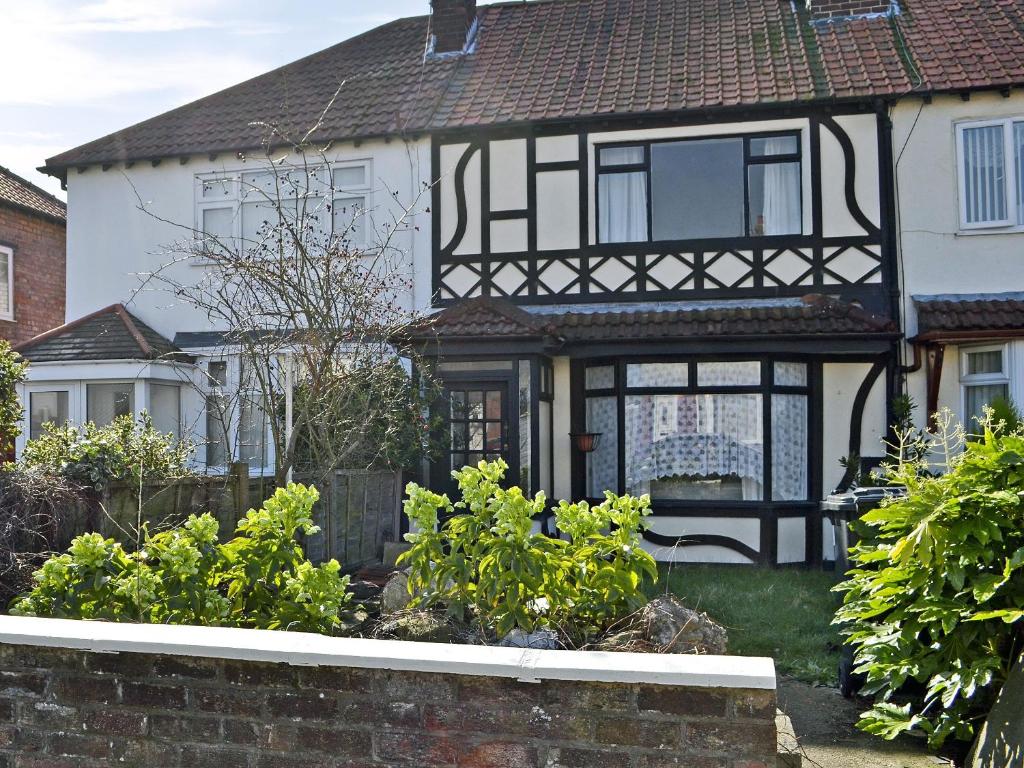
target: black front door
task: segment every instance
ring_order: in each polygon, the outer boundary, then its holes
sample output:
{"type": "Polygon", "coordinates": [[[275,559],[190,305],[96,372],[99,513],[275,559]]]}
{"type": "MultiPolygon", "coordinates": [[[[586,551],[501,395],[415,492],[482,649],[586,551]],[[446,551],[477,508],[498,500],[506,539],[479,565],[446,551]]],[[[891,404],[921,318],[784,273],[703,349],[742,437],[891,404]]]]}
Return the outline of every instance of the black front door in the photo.
{"type": "Polygon", "coordinates": [[[513,433],[514,423],[510,417],[510,402],[511,384],[510,380],[452,381],[445,382],[444,394],[441,403],[445,434],[445,449],[433,464],[431,484],[437,491],[449,493],[454,502],[456,486],[450,472],[468,465],[475,466],[479,461],[503,458],[510,467],[505,477],[512,482],[518,475],[518,459],[517,442],[513,433]]]}

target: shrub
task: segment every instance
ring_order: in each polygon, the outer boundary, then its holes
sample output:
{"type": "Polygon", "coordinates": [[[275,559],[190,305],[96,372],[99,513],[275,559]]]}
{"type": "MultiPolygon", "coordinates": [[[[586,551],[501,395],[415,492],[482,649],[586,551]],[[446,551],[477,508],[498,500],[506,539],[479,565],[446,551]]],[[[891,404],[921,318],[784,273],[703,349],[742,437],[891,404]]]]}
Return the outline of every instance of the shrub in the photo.
{"type": "Polygon", "coordinates": [[[1019,648],[1013,645],[1024,622],[1024,435],[994,432],[990,421],[984,424],[982,440],[963,444],[963,428],[952,426],[948,414],[939,418],[941,429],[928,446],[945,454],[946,473],[932,477],[924,459],[902,461],[891,470],[892,481],[907,485],[907,498],[894,500],[860,518],[872,535],[853,548],[849,580],[835,588],[846,593],[836,617],[855,650],[856,670],[867,677],[865,692],[875,696],[875,704],[857,724],[864,730],[891,739],[906,731],[922,731],[935,749],[949,738],[970,739],[976,720],[986,714],[1019,648]],[[922,696],[907,696],[904,685],[913,680],[925,688],[922,696]]]}
{"type": "Polygon", "coordinates": [[[501,460],[454,472],[462,499],[453,504],[446,495],[439,495],[411,483],[407,488],[406,513],[418,530],[405,536],[412,546],[399,560],[411,566],[409,585],[415,607],[443,606],[460,620],[470,613],[499,636],[517,627],[530,632],[540,627],[558,628],[570,642],[584,642],[645,605],[644,581],[657,579],[655,560],[640,547],[640,534],[650,511],[648,497],[617,496],[608,492],[602,505],[560,503],[554,512],[557,529],[568,538],[556,538],[533,532],[534,519],[545,509],[546,500],[543,492],[531,500],[517,487],[503,488],[501,484],[508,466],[501,460]]]}
{"type": "Polygon", "coordinates": [[[218,544],[218,522],[211,514],[192,515],[182,526],[146,537],[138,552],[127,552],[121,545],[94,532],[76,537],[66,553],[49,559],[34,575],[35,589],[12,603],[11,614],[131,622],[208,625],[334,633],[344,627],[344,613],[350,605],[349,576],[343,576],[335,559],[316,567],[307,560],[295,536],[318,532],[310,513],[319,493],[314,489],[294,484],[276,491],[259,510],[249,510],[237,530],[237,538],[218,544]]]}
{"type": "Polygon", "coordinates": [[[149,416],[144,412],[137,422],[130,416],[120,416],[103,428],[89,422],[78,428],[71,425],[45,424],[43,435],[27,442],[20,459],[22,466],[28,469],[59,476],[101,490],[113,482],[158,483],[192,474],[189,465],[195,448],[192,444],[156,430],[149,416]]]}
{"type": "Polygon", "coordinates": [[[0,339],[0,463],[13,449],[15,440],[20,434],[19,425],[23,412],[17,393],[17,385],[25,380],[28,365],[13,351],[7,341],[0,339]]]}

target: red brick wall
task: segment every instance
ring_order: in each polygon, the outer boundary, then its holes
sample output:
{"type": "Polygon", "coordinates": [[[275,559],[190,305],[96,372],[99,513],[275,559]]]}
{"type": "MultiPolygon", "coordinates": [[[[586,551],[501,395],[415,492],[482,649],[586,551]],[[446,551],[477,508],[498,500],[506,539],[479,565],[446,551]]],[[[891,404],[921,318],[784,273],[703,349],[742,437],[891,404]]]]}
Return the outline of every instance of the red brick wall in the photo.
{"type": "Polygon", "coordinates": [[[889,11],[891,6],[891,0],[808,0],[807,4],[811,12],[812,18],[817,19],[839,18],[860,15],[880,13],[885,13],[889,11]]]}
{"type": "Polygon", "coordinates": [[[14,248],[14,322],[0,321],[0,337],[17,344],[65,322],[65,287],[66,277],[65,260],[66,232],[64,224],[39,216],[32,215],[13,208],[0,207],[0,244],[14,248]]]}

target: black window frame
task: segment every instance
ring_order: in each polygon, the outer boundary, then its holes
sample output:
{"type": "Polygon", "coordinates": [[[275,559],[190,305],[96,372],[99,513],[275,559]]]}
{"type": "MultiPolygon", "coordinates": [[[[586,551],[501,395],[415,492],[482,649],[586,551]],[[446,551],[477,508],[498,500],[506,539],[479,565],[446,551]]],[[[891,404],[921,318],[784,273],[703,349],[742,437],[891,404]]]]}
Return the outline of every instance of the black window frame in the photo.
{"type": "MultiPolygon", "coordinates": [[[[621,494],[626,493],[626,434],[625,403],[628,396],[659,395],[735,394],[760,394],[762,399],[762,448],[764,456],[762,486],[762,499],[719,501],[651,498],[656,514],[672,514],[679,511],[708,510],[717,514],[724,510],[733,510],[744,516],[762,508],[796,508],[814,505],[813,457],[818,442],[814,434],[816,421],[814,372],[811,359],[805,356],[778,354],[746,355],[699,355],[635,356],[587,359],[580,371],[583,402],[592,397],[614,397],[616,402],[617,489],[609,489],[621,494]],[[807,404],[806,439],[808,471],[804,498],[791,500],[773,500],[773,476],[772,396],[793,394],[805,396],[807,404]],[[756,385],[698,385],[698,364],[710,362],[757,362],[760,366],[760,382],[756,385]],[[627,387],[627,366],[644,363],[688,363],[688,384],[663,387],[627,387]],[[803,386],[775,384],[775,364],[787,362],[805,364],[807,375],[803,386]],[[613,366],[613,387],[589,388],[585,385],[587,368],[613,366]]],[[[585,477],[587,457],[581,464],[585,477]]],[[[583,484],[584,493],[590,490],[583,484]]],[[[600,499],[588,496],[593,502],[600,499]]]]}
{"type": "Polygon", "coordinates": [[[710,238],[718,240],[725,238],[746,238],[758,240],[776,237],[795,237],[803,234],[804,207],[805,201],[803,177],[803,131],[799,129],[792,130],[691,136],[635,141],[619,141],[594,144],[595,187],[594,191],[595,223],[594,235],[597,245],[627,245],[631,243],[680,242],[676,240],[656,240],[653,236],[652,173],[652,146],[657,144],[736,139],[743,139],[743,185],[744,233],[710,238]],[[799,185],[801,220],[801,232],[784,235],[751,234],[749,173],[751,166],[790,163],[799,163],[799,185]],[[600,236],[600,191],[601,177],[606,175],[645,172],[647,207],[647,240],[629,241],[601,241],[600,236]],[[782,155],[768,155],[756,156],[751,154],[751,140],[793,137],[796,141],[796,152],[782,155]],[[601,158],[602,150],[616,148],[642,148],[644,160],[640,163],[622,164],[604,164],[601,158]]]}

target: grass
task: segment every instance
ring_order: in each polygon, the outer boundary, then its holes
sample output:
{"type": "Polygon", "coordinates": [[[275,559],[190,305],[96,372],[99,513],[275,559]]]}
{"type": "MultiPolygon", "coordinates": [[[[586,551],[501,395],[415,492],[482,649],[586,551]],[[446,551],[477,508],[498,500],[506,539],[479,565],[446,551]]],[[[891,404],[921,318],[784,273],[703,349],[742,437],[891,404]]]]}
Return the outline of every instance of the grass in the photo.
{"type": "Polygon", "coordinates": [[[658,586],[679,596],[688,607],[706,612],[728,630],[729,653],[739,655],[770,656],[774,658],[778,672],[811,683],[835,685],[840,637],[830,622],[840,596],[829,591],[835,582],[833,574],[823,572],[706,565],[676,564],[670,568],[663,566],[658,586]]]}

